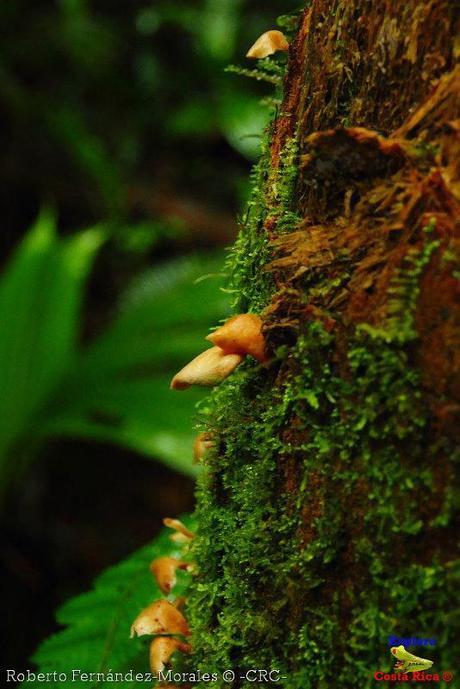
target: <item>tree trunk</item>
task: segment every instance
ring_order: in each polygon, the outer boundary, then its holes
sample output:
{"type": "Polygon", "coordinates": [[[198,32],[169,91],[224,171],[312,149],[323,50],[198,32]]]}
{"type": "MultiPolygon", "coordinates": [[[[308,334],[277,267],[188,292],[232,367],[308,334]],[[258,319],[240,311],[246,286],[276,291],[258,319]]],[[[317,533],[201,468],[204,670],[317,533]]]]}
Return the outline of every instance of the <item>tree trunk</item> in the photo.
{"type": "Polygon", "coordinates": [[[195,550],[199,573],[189,608],[194,635],[195,663],[203,670],[220,673],[228,668],[236,672],[234,683],[213,686],[253,686],[249,679],[239,679],[250,668],[278,670],[287,689],[373,687],[376,670],[393,671],[389,637],[434,638],[436,646],[408,650],[434,660],[433,672],[455,671],[460,655],[460,624],[455,604],[460,586],[457,527],[460,391],[459,303],[460,99],[458,8],[446,0],[315,0],[300,15],[297,34],[291,44],[282,104],[254,176],[253,197],[231,259],[236,311],[261,313],[272,362],[268,368],[249,361],[213,393],[202,413],[203,429],[213,434],[217,445],[206,460],[198,491],[199,536],[195,550]]]}

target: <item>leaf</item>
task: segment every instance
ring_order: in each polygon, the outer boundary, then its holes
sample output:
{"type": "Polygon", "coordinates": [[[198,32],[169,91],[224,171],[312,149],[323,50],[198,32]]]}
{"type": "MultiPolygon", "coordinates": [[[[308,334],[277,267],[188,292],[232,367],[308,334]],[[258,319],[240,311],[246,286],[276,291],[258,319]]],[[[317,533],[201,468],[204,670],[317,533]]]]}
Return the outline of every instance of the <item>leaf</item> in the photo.
{"type": "Polygon", "coordinates": [[[46,120],[50,135],[66,148],[75,163],[98,185],[100,193],[109,215],[117,217],[124,208],[126,202],[125,193],[120,170],[115,160],[109,156],[103,140],[90,131],[83,113],[75,108],[74,104],[60,102],[45,106],[45,112],[46,120]]]}
{"type": "Polygon", "coordinates": [[[232,147],[250,160],[256,159],[260,152],[262,134],[270,119],[270,112],[265,106],[261,104],[258,98],[243,91],[238,92],[235,88],[230,91],[222,91],[220,101],[220,126],[223,133],[232,147]]]}
{"type": "Polygon", "coordinates": [[[209,58],[219,61],[225,61],[230,59],[235,49],[235,45],[239,27],[239,16],[241,0],[206,0],[201,17],[199,39],[200,45],[207,51],[209,58]]]}
{"type": "Polygon", "coordinates": [[[81,306],[87,277],[97,250],[104,238],[103,230],[94,228],[65,239],[57,235],[53,215],[44,212],[19,247],[0,281],[0,321],[3,327],[0,342],[0,388],[2,392],[0,413],[0,478],[4,487],[10,475],[19,470],[18,450],[21,445],[25,460],[30,460],[38,445],[51,437],[64,436],[116,443],[162,461],[185,474],[194,475],[197,471],[191,461],[193,416],[195,404],[203,395],[203,391],[190,390],[182,394],[168,390],[173,374],[208,346],[204,339],[210,328],[228,313],[228,299],[220,290],[223,257],[219,254],[182,258],[151,269],[136,279],[123,296],[118,313],[106,331],[87,347],[78,346],[81,306]],[[211,271],[213,277],[196,282],[211,271]]]}
{"type": "MultiPolygon", "coordinates": [[[[37,672],[65,673],[68,680],[52,685],[91,689],[95,687],[128,688],[140,685],[134,680],[116,681],[96,678],[92,681],[83,681],[77,675],[72,682],[72,670],[79,670],[88,673],[125,673],[148,672],[148,647],[151,637],[130,639],[130,626],[141,610],[153,601],[164,597],[149,570],[149,563],[159,556],[184,557],[170,539],[171,529],[163,529],[160,535],[149,545],[139,550],[122,562],[107,570],[95,580],[93,589],[68,601],[57,612],[57,621],[66,627],[43,642],[31,659],[38,665],[37,672]]],[[[191,575],[181,571],[178,575],[178,582],[169,598],[171,600],[184,594],[189,586],[191,575]]],[[[43,681],[23,682],[22,687],[43,687],[43,681]]],[[[195,525],[190,518],[182,518],[183,522],[193,531],[195,525]]]]}
{"type": "Polygon", "coordinates": [[[197,469],[191,462],[192,433],[194,406],[205,392],[195,389],[180,393],[169,390],[169,383],[174,373],[208,346],[204,339],[211,325],[217,323],[228,311],[228,298],[219,290],[220,280],[216,278],[196,282],[197,278],[210,270],[217,272],[223,263],[220,254],[178,260],[147,272],[138,279],[124,295],[117,317],[107,331],[81,353],[63,381],[58,392],[36,425],[35,432],[43,436],[56,435],[79,436],[96,440],[111,441],[162,460],[183,473],[194,475],[197,469]]]}
{"type": "Polygon", "coordinates": [[[26,430],[33,416],[49,397],[76,354],[75,345],[78,329],[83,286],[96,252],[103,240],[103,233],[94,228],[68,239],[59,239],[56,234],[54,218],[48,211],[41,215],[12,258],[0,282],[0,322],[3,326],[0,341],[0,384],[3,412],[0,416],[0,472],[4,474],[7,455],[12,445],[26,430]]]}

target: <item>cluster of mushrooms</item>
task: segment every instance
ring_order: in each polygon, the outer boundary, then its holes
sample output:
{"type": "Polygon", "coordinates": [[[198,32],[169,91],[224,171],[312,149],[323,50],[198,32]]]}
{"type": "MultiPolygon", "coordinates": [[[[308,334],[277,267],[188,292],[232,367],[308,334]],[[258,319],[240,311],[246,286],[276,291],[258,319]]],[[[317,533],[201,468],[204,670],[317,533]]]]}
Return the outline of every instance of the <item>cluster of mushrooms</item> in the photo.
{"type": "Polygon", "coordinates": [[[171,389],[182,390],[194,385],[205,386],[213,386],[218,384],[228,377],[243,360],[246,355],[250,355],[262,363],[266,363],[265,342],[262,333],[262,322],[259,316],[252,314],[241,314],[231,318],[222,326],[206,337],[214,346],[201,353],[175,375],[171,382],[171,389]]]}
{"type": "MultiPolygon", "coordinates": [[[[131,638],[135,636],[153,635],[149,653],[151,671],[155,676],[164,671],[174,652],[190,653],[191,647],[186,640],[190,633],[186,619],[180,609],[185,602],[183,598],[179,597],[173,602],[163,599],[155,601],[142,610],[131,625],[131,638]]],[[[163,593],[169,594],[177,582],[177,570],[192,570],[193,564],[171,557],[160,557],[151,562],[150,569],[163,593]]],[[[170,537],[174,542],[182,544],[190,543],[195,535],[180,521],[176,519],[166,518],[163,521],[166,526],[173,529],[175,533],[170,537]]],[[[169,689],[174,688],[169,684],[169,689]]]]}
{"type": "MultiPolygon", "coordinates": [[[[256,314],[240,314],[231,318],[206,338],[214,345],[199,355],[176,374],[171,382],[171,389],[182,390],[194,385],[211,386],[218,384],[228,377],[248,354],[264,364],[268,361],[262,329],[262,320],[256,314]]],[[[165,598],[153,602],[140,612],[131,627],[131,636],[153,635],[150,645],[150,669],[155,676],[164,671],[174,652],[190,653],[191,646],[187,639],[190,633],[187,621],[181,610],[185,600],[179,596],[173,603],[165,598]]],[[[152,561],[150,569],[162,592],[169,595],[176,583],[178,570],[193,571],[193,564],[174,557],[161,557],[152,561]]],[[[195,535],[178,519],[164,518],[164,525],[174,530],[171,540],[180,545],[190,544],[195,535]]],[[[194,461],[200,461],[208,449],[213,446],[212,438],[205,432],[196,437],[193,449],[194,461]]],[[[171,684],[168,689],[174,689],[171,684]]]]}
{"type": "MultiPolygon", "coordinates": [[[[246,313],[234,316],[205,338],[213,345],[195,358],[173,377],[170,387],[175,390],[184,390],[193,385],[212,386],[219,384],[232,373],[248,354],[264,365],[268,361],[262,329],[262,321],[258,315],[246,313]]],[[[165,670],[175,652],[190,653],[191,646],[187,639],[190,635],[188,624],[181,608],[185,602],[184,598],[178,597],[172,602],[166,599],[155,601],[142,610],[131,625],[131,636],[153,635],[149,651],[151,672],[156,676],[165,670]]],[[[178,570],[193,570],[193,564],[173,557],[161,557],[152,561],[150,569],[162,592],[169,595],[176,583],[178,570]]],[[[259,59],[290,48],[284,35],[280,31],[272,30],[262,34],[246,54],[248,58],[259,59]]],[[[178,519],[164,518],[164,524],[175,531],[170,540],[183,545],[190,544],[195,535],[178,519]]],[[[202,433],[195,438],[193,450],[194,461],[199,461],[214,443],[208,433],[202,433]]],[[[178,689],[172,685],[166,685],[171,689],[178,689]]]]}

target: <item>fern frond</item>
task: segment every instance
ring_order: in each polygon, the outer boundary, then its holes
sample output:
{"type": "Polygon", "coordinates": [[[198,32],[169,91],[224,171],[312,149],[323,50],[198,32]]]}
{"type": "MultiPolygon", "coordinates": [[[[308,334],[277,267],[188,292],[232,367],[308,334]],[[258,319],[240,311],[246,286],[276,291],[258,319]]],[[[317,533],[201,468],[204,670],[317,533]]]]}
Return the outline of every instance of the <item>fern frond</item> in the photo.
{"type": "Polygon", "coordinates": [[[254,78],[258,81],[264,81],[274,85],[279,85],[281,82],[281,76],[278,74],[270,73],[261,69],[249,69],[245,68],[235,65],[230,65],[223,70],[228,73],[233,73],[250,78],[254,78]]]}
{"type": "MultiPolygon", "coordinates": [[[[70,600],[59,609],[56,616],[58,622],[66,627],[43,642],[31,659],[38,667],[36,673],[63,673],[66,677],[65,681],[56,681],[46,686],[93,689],[106,687],[127,689],[139,685],[135,678],[136,673],[148,673],[148,647],[151,637],[130,639],[130,626],[140,611],[153,601],[164,597],[149,569],[150,562],[157,557],[166,556],[184,558],[183,552],[169,538],[171,531],[165,529],[151,544],[139,550],[125,560],[102,573],[95,581],[93,589],[70,600]],[[75,670],[94,675],[93,681],[89,681],[73,674],[75,670]],[[123,679],[112,681],[116,674],[123,674],[123,679]],[[133,682],[129,679],[132,670],[133,682]]],[[[180,571],[171,600],[184,594],[189,584],[191,575],[180,571]]],[[[43,687],[43,681],[23,681],[22,688],[43,687]]],[[[189,529],[194,527],[190,519],[183,519],[189,529]]],[[[152,683],[146,682],[143,686],[150,687],[152,683]]]]}

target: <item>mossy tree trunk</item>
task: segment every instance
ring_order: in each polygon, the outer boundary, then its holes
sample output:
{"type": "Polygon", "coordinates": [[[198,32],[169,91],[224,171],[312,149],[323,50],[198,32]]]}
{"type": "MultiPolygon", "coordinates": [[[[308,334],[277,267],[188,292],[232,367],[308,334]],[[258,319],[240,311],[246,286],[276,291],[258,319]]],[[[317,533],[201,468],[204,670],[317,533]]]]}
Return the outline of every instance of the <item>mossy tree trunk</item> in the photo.
{"type": "Polygon", "coordinates": [[[460,656],[457,599],[460,583],[457,534],[458,440],[460,425],[460,367],[459,328],[460,79],[457,5],[445,0],[314,0],[302,13],[291,46],[282,103],[254,178],[253,199],[231,259],[237,311],[261,312],[273,362],[267,369],[249,360],[215,391],[202,411],[203,427],[215,435],[216,447],[207,459],[198,494],[199,535],[195,551],[200,573],[189,603],[197,665],[209,671],[236,670],[235,687],[253,685],[238,677],[246,668],[274,668],[287,678],[279,684],[290,689],[375,687],[374,671],[392,669],[388,636],[436,638],[435,649],[408,649],[434,659],[433,671],[455,671],[460,656]]]}

